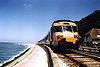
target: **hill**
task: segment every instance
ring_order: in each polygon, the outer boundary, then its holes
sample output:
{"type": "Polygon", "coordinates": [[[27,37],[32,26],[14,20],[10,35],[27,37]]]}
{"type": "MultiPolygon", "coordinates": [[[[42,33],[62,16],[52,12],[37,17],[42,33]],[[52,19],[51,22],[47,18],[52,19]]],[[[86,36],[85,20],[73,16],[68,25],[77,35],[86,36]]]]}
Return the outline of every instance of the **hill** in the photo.
{"type": "Polygon", "coordinates": [[[95,11],[86,17],[81,19],[78,24],[79,28],[79,34],[82,36],[86,33],[93,28],[100,28],[100,10],[97,10],[95,11]]]}

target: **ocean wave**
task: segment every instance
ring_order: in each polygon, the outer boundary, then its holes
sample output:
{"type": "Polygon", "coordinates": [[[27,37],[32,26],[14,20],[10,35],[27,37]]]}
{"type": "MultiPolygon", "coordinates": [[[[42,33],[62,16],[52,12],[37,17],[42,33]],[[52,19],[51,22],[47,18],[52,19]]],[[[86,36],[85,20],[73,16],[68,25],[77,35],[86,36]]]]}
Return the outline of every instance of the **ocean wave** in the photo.
{"type": "Polygon", "coordinates": [[[30,48],[28,47],[22,51],[19,52],[19,54],[13,56],[8,60],[3,63],[0,63],[0,67],[1,66],[14,60],[15,60],[15,58],[19,56],[25,52],[30,48]]]}
{"type": "Polygon", "coordinates": [[[36,45],[34,44],[21,44],[29,48],[30,47],[34,47],[36,45]]]}
{"type": "Polygon", "coordinates": [[[0,63],[0,67],[4,64],[2,63],[0,63]]]}

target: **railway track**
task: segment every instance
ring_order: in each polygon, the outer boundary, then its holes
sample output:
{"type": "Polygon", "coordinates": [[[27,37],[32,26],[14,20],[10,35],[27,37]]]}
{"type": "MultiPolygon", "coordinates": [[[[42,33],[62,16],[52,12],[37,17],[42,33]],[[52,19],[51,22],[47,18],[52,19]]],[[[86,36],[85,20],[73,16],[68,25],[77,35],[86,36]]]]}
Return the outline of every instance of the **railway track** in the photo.
{"type": "Polygon", "coordinates": [[[62,54],[57,54],[59,58],[63,60],[69,67],[100,67],[100,58],[89,56],[91,55],[87,55],[83,53],[80,53],[80,52],[73,50],[75,51],[68,52],[70,53],[62,54]]]}

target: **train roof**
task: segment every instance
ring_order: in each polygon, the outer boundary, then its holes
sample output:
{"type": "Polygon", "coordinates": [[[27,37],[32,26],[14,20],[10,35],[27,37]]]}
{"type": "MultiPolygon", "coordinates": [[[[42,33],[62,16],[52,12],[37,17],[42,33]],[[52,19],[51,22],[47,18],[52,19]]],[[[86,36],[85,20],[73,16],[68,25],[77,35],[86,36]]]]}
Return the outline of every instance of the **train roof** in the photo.
{"type": "Polygon", "coordinates": [[[75,21],[67,20],[56,20],[58,21],[54,21],[52,24],[52,26],[65,25],[72,25],[76,26],[77,25],[73,22],[75,21]]]}
{"type": "Polygon", "coordinates": [[[74,22],[70,20],[57,20],[52,23],[55,24],[53,23],[65,22],[74,22]]]}

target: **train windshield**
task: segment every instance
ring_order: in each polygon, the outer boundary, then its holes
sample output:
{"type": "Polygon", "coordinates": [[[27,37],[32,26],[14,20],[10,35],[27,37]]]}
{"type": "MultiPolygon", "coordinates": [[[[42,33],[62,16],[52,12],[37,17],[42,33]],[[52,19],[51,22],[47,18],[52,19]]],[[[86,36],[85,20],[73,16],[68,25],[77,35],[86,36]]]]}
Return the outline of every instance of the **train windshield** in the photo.
{"type": "Polygon", "coordinates": [[[62,26],[54,26],[54,32],[62,32],[62,26]]]}
{"type": "Polygon", "coordinates": [[[63,26],[63,30],[66,31],[70,31],[73,32],[71,31],[76,32],[79,30],[77,30],[77,26],[63,26]]]}
{"type": "Polygon", "coordinates": [[[71,26],[63,26],[63,30],[66,31],[72,31],[71,28],[71,26]]]}
{"type": "Polygon", "coordinates": [[[73,32],[77,32],[78,30],[77,26],[72,26],[73,32]]]}

